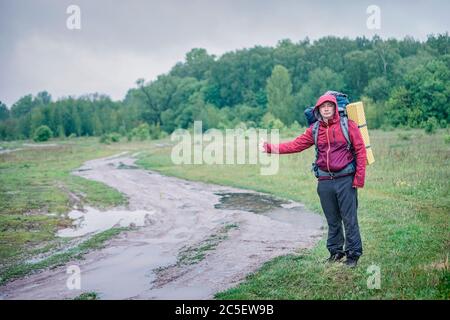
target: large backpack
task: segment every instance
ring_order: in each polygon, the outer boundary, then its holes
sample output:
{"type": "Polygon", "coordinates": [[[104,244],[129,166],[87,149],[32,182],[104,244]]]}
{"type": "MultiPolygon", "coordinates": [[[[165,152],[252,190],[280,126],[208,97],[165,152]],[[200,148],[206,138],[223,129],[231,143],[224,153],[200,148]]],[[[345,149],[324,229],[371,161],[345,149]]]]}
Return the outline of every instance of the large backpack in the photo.
{"type": "Polygon", "coordinates": [[[342,132],[347,142],[347,149],[351,151],[354,156],[354,160],[345,168],[339,172],[334,174],[330,174],[329,172],[322,171],[316,164],[319,154],[317,141],[318,143],[319,122],[314,113],[314,107],[308,107],[304,112],[307,119],[309,125],[313,124],[312,130],[312,134],[314,139],[315,149],[315,160],[312,165],[312,169],[317,177],[322,176],[337,176],[346,174],[354,172],[356,169],[356,159],[349,135],[348,124],[348,118],[346,110],[346,106],[350,103],[347,95],[336,91],[328,91],[324,94],[329,94],[335,96],[338,106],[338,110],[340,117],[340,124],[342,132]]]}

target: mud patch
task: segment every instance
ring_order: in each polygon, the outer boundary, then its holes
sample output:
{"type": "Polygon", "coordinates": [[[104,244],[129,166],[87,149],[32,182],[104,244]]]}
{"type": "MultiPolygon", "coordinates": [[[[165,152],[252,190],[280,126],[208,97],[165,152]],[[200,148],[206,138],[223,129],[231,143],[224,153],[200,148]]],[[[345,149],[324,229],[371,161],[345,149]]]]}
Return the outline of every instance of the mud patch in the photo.
{"type": "Polygon", "coordinates": [[[257,213],[261,213],[268,212],[274,209],[278,208],[282,208],[282,205],[286,205],[290,202],[273,197],[269,195],[265,195],[256,193],[217,193],[215,194],[221,196],[220,203],[215,205],[215,209],[240,210],[244,210],[250,212],[257,213]]]}

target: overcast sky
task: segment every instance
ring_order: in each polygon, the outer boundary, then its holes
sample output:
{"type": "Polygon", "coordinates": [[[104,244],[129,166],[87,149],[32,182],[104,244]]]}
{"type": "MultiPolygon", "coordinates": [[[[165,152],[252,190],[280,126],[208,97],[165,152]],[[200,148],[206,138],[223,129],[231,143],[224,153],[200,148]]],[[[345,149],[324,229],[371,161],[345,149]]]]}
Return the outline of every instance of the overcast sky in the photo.
{"type": "Polygon", "coordinates": [[[328,1],[260,0],[150,0],[146,1],[132,0],[0,0],[0,100],[10,106],[22,96],[29,93],[34,94],[43,90],[49,91],[55,99],[64,96],[97,92],[110,95],[114,99],[122,99],[138,78],[153,79],[159,74],[168,72],[177,61],[182,61],[190,48],[201,47],[213,54],[220,55],[227,51],[258,45],[275,46],[280,39],[290,38],[294,43],[308,36],[312,40],[328,35],[354,37],[364,35],[368,37],[378,34],[384,38],[391,37],[402,38],[407,34],[423,41],[431,33],[443,33],[449,30],[450,1],[444,0],[410,1],[353,0],[328,1]],[[65,24],[70,15],[65,12],[70,4],[78,5],[81,10],[81,30],[69,30],[65,24]],[[370,14],[366,13],[368,5],[376,5],[380,8],[381,28],[377,30],[367,28],[366,22],[370,14]]]}

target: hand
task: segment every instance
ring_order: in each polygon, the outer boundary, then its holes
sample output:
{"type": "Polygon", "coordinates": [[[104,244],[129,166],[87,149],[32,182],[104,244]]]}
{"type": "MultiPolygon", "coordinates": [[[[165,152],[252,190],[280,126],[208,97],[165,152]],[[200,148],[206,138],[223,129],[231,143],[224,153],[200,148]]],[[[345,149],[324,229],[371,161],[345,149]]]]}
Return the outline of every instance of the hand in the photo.
{"type": "Polygon", "coordinates": [[[264,144],[265,142],[263,138],[260,138],[259,145],[258,144],[259,150],[259,152],[263,153],[267,152],[266,151],[264,147],[264,144]]]}

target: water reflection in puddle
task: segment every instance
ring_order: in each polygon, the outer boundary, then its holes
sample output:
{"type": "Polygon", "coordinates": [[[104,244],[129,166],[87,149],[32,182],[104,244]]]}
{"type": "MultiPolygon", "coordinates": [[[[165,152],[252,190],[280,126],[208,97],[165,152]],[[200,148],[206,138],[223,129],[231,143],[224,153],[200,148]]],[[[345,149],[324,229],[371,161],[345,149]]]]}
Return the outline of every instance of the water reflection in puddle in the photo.
{"type": "Polygon", "coordinates": [[[150,222],[149,218],[152,212],[143,210],[130,211],[130,210],[117,210],[100,211],[90,207],[86,207],[86,212],[75,210],[72,211],[68,214],[69,218],[74,219],[73,228],[60,229],[57,234],[60,237],[77,237],[92,233],[98,233],[109,229],[113,227],[127,227],[131,226],[136,227],[143,226],[150,222]]]}
{"type": "Polygon", "coordinates": [[[242,210],[247,211],[255,213],[263,213],[272,210],[276,208],[281,208],[283,204],[288,204],[289,202],[267,195],[263,195],[255,193],[215,193],[220,196],[221,196],[220,203],[215,205],[215,209],[242,210]]]}
{"type": "Polygon", "coordinates": [[[215,209],[236,210],[242,210],[266,216],[277,221],[298,225],[307,225],[308,223],[315,224],[320,217],[316,214],[310,212],[305,209],[304,205],[290,201],[281,199],[268,195],[253,193],[215,193],[220,196],[219,203],[215,205],[215,209]]]}

